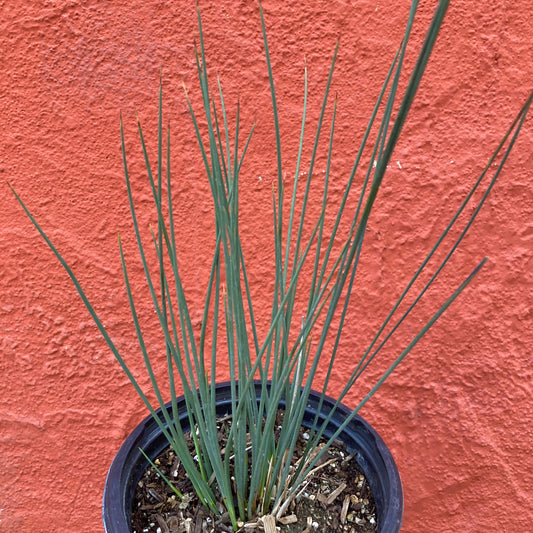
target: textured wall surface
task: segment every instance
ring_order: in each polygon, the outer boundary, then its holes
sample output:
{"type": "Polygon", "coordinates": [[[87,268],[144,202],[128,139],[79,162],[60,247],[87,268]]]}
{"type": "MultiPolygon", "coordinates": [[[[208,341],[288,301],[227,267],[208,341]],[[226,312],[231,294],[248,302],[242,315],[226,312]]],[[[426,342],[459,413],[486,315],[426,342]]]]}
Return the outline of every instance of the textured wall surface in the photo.
{"type": "MultiPolygon", "coordinates": [[[[0,2],[0,381],[0,531],[13,532],[56,531],[86,533],[101,531],[101,499],[107,467],[125,437],[147,412],[104,343],[66,275],[12,196],[6,182],[14,186],[71,265],[105,324],[143,386],[147,386],[121,276],[117,231],[122,236],[153,355],[164,354],[143,285],[130,222],[120,153],[119,110],[124,120],[134,187],[144,232],[154,220],[136,130],[136,111],[143,123],[150,152],[155,159],[158,76],[162,66],[165,101],[164,121],[170,121],[174,147],[172,161],[179,220],[177,229],[188,296],[198,324],[213,243],[210,196],[180,85],[183,79],[196,105],[200,98],[194,75],[195,1],[46,1],[0,2]]],[[[486,254],[490,258],[482,272],[361,413],[382,433],[396,459],[405,487],[405,532],[526,532],[533,522],[532,299],[533,273],[532,122],[530,118],[491,196],[447,272],[370,373],[370,379],[410,340],[425,320],[486,254]]],[[[330,393],[334,394],[416,268],[462,200],[532,88],[533,56],[530,0],[454,0],[369,223],[357,291],[350,312],[330,393]]],[[[286,178],[292,181],[303,99],[303,61],[309,71],[309,140],[314,129],[335,41],[341,33],[341,46],[332,91],[339,99],[332,183],[332,196],[339,198],[382,81],[401,37],[408,11],[407,0],[263,0],[280,108],[286,178]]],[[[271,111],[257,4],[252,0],[200,0],[211,72],[220,74],[231,118],[240,94],[243,129],[257,126],[242,173],[242,227],[259,322],[264,325],[271,295],[271,195],[276,173],[271,111]]],[[[422,1],[408,67],[436,1],[422,1]]],[[[370,380],[351,393],[346,403],[355,406],[370,380]]],[[[318,181],[326,165],[322,156],[315,170],[318,181]]]]}

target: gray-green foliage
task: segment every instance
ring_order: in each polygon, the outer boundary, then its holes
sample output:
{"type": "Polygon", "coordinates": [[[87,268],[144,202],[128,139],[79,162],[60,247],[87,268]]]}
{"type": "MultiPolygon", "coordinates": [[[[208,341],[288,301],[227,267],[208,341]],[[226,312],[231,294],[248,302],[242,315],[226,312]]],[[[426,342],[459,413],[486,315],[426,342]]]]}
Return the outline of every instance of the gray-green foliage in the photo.
{"type": "MultiPolygon", "coordinates": [[[[405,91],[398,93],[400,76],[418,2],[413,0],[404,36],[371,115],[361,146],[354,154],[354,164],[331,229],[326,231],[324,222],[328,209],[328,196],[336,111],[335,101],[329,128],[323,126],[338,45],[335,49],[304,183],[299,185],[307,105],[307,72],[304,77],[305,97],[292,195],[286,200],[278,110],[262,9],[260,14],[274,115],[277,161],[277,185],[273,192],[275,264],[271,266],[275,285],[269,329],[262,339],[255,324],[252,299],[239,228],[239,177],[252,131],[241,145],[238,107],[234,126],[229,125],[220,80],[212,94],[208,81],[200,14],[198,18],[200,41],[196,56],[203,106],[201,120],[186,97],[214,203],[216,235],[199,339],[195,335],[180,272],[178,245],[176,241],[170,163],[170,130],[163,134],[161,87],[159,97],[158,154],[155,168],[150,163],[140,122],[138,128],[148,176],[158,216],[157,227],[151,237],[158,259],[157,265],[149,265],[142,242],[130,182],[121,120],[123,159],[130,208],[147,285],[164,337],[170,392],[160,390],[136,312],[123,250],[119,240],[125,283],[140,348],[159,407],[170,397],[173,407],[159,418],[85,295],[75,275],[17,195],[26,212],[67,271],[110,348],[180,458],[201,501],[215,513],[220,513],[220,504],[228,512],[234,527],[260,514],[280,515],[321,456],[311,455],[329,420],[314,424],[304,458],[296,468],[291,461],[308,396],[327,339],[335,339],[328,353],[326,387],[330,378],[355,281],[366,225],[391,157],[421,79],[449,2],[440,0],[405,91]],[[216,360],[223,357],[229,360],[233,418],[224,452],[220,452],[214,391],[216,360]],[[177,415],[176,390],[184,391],[195,448],[194,457],[190,455],[177,415]],[[312,181],[320,135],[328,136],[327,164],[323,183],[312,181]],[[318,220],[304,233],[309,202],[322,197],[318,220]],[[343,232],[348,201],[357,189],[360,196],[348,232],[343,232]],[[277,439],[273,436],[278,405],[282,397],[287,402],[283,423],[277,439]],[[364,149],[376,163],[365,171],[359,166],[364,149]],[[295,301],[306,301],[304,318],[295,313],[295,301]],[[260,403],[256,401],[254,378],[261,381],[260,403]],[[348,235],[340,248],[333,245],[342,233],[348,235]],[[302,271],[312,272],[311,279],[302,280],[302,271]],[[297,202],[297,189],[304,190],[302,199],[297,202]]],[[[474,220],[506,161],[531,103],[531,95],[459,209],[414,275],[362,357],[357,361],[339,397],[341,401],[436,278],[474,220]],[[485,191],[463,231],[432,277],[401,318],[393,319],[405,296],[477,190],[484,185],[485,191]],[[494,160],[501,155],[501,162],[494,168],[494,160]]],[[[483,261],[440,307],[353,411],[354,416],[418,341],[475,276],[483,261]]]]}

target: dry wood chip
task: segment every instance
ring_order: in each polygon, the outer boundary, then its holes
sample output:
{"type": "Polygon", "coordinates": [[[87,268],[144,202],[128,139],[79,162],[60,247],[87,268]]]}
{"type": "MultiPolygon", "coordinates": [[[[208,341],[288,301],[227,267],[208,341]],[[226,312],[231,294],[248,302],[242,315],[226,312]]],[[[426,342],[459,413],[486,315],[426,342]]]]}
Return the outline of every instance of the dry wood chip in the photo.
{"type": "Polygon", "coordinates": [[[172,516],[168,519],[167,523],[170,529],[173,530],[177,531],[178,530],[180,525],[179,522],[178,518],[176,516],[172,516]]]}
{"type": "Polygon", "coordinates": [[[322,493],[318,493],[316,497],[319,502],[323,504],[326,504],[328,498],[327,495],[326,495],[322,493]]]}
{"type": "Polygon", "coordinates": [[[276,533],[276,520],[274,516],[272,515],[266,515],[261,518],[261,520],[262,520],[265,533],[276,533]]]}
{"type": "Polygon", "coordinates": [[[155,518],[160,528],[162,533],[170,533],[170,530],[164,518],[161,514],[157,514],[155,518]]]}
{"type": "Polygon", "coordinates": [[[277,521],[284,525],[295,523],[299,520],[295,514],[291,514],[280,518],[277,521]]]}
{"type": "Polygon", "coordinates": [[[351,496],[347,495],[344,499],[340,517],[341,524],[345,524],[349,505],[350,503],[350,497],[351,496]]]}
{"type": "Polygon", "coordinates": [[[195,525],[194,529],[194,533],[202,533],[202,521],[201,519],[197,519],[195,525]]]}
{"type": "Polygon", "coordinates": [[[343,483],[336,488],[328,497],[326,501],[326,505],[331,505],[334,501],[344,490],[347,486],[347,483],[343,483]]]}

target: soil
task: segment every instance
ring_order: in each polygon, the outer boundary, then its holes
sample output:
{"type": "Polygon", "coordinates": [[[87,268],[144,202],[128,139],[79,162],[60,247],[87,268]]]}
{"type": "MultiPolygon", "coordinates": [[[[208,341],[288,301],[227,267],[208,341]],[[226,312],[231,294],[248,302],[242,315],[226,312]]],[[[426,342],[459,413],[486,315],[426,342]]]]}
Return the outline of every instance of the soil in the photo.
{"type": "MultiPolygon", "coordinates": [[[[242,525],[239,533],[261,533],[271,531],[283,533],[377,533],[377,515],[371,489],[353,457],[347,453],[343,443],[337,442],[325,454],[321,467],[312,476],[303,494],[291,503],[284,516],[278,519],[273,530],[273,524],[264,524],[261,518],[242,525]]],[[[132,514],[132,533],[233,533],[228,515],[216,516],[199,503],[191,484],[173,450],[168,448],[154,461],[158,468],[184,496],[183,500],[179,499],[153,467],[148,468],[137,487],[132,514]]],[[[295,460],[304,447],[307,435],[302,428],[295,454],[295,460]]]]}

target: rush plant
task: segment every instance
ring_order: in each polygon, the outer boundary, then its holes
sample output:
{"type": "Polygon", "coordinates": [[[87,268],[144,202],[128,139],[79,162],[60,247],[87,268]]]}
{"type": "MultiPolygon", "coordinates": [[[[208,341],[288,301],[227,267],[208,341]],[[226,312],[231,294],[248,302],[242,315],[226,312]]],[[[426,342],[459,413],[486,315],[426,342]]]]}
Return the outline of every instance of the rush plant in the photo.
{"type": "MultiPolygon", "coordinates": [[[[112,352],[179,457],[202,503],[216,515],[226,510],[235,530],[254,517],[270,515],[279,518],[333,441],[403,359],[480,271],[484,259],[458,287],[450,289],[448,299],[437,305],[433,316],[410,341],[318,454],[318,444],[333,413],[324,421],[315,420],[303,458],[296,464],[292,461],[306,404],[318,369],[326,352],[324,394],[330,380],[352,295],[357,287],[357,270],[367,223],[450,1],[440,0],[404,90],[398,89],[418,3],[414,0],[411,7],[405,33],[376,102],[359,149],[353,151],[354,164],[341,200],[331,216],[328,191],[331,175],[336,107],[329,94],[339,44],[335,48],[312,146],[308,152],[303,149],[307,107],[307,70],[304,74],[304,102],[292,191],[286,191],[276,93],[262,9],[259,5],[275,127],[277,167],[277,183],[272,195],[275,261],[272,265],[274,291],[269,327],[263,336],[256,325],[252,296],[239,227],[239,193],[241,168],[252,136],[253,127],[242,142],[238,105],[234,125],[229,124],[220,79],[216,79],[214,94],[209,84],[201,20],[198,10],[199,45],[195,53],[203,106],[200,117],[184,92],[213,199],[215,226],[213,253],[199,336],[195,333],[181,275],[170,167],[170,130],[163,132],[161,85],[159,91],[157,162],[152,166],[140,122],[138,130],[157,217],[149,246],[156,250],[157,262],[151,265],[141,235],[129,175],[122,120],[121,130],[123,161],[130,210],[146,282],[166,348],[166,376],[171,390],[164,392],[152,363],[154,356],[144,341],[120,237],[119,244],[125,284],[140,348],[158,405],[151,404],[89,301],[75,275],[18,195],[17,199],[69,275],[112,352]],[[229,362],[233,413],[224,450],[220,450],[214,392],[216,364],[223,357],[229,362]],[[194,446],[192,455],[177,416],[178,389],[185,395],[194,446]],[[326,171],[320,183],[314,171],[321,137],[327,137],[326,171]],[[308,214],[310,201],[322,197],[317,221],[308,214]],[[281,399],[287,402],[280,431],[274,431],[281,399]],[[260,380],[261,394],[257,403],[254,380],[260,380]],[[311,154],[303,173],[304,152],[311,154]],[[375,164],[362,165],[363,155],[375,164]],[[327,216],[334,222],[331,228],[324,223],[327,216]],[[173,403],[169,412],[164,406],[168,399],[173,403]],[[304,301],[305,313],[296,311],[304,301]],[[157,406],[163,407],[161,416],[156,415],[157,406]],[[326,116],[333,117],[325,127],[326,116]]],[[[458,210],[415,273],[364,353],[360,355],[337,400],[341,402],[433,283],[470,228],[509,156],[533,98],[531,94],[458,210]],[[467,206],[470,211],[475,192],[480,199],[463,229],[421,291],[412,297],[407,310],[397,317],[401,304],[467,206]]]]}

